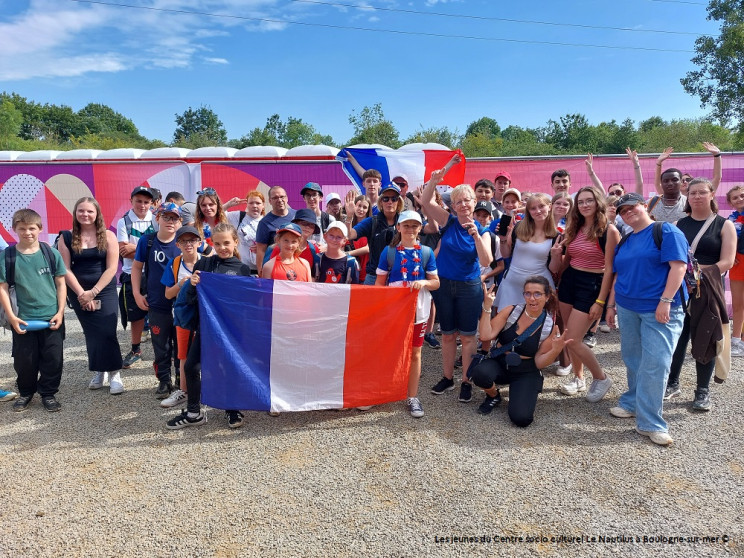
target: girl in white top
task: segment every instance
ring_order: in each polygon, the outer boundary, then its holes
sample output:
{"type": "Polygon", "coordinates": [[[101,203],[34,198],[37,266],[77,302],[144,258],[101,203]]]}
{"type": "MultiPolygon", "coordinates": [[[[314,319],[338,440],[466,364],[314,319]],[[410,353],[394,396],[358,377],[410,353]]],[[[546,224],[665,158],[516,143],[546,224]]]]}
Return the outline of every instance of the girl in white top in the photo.
{"type": "MultiPolygon", "coordinates": [[[[260,221],[265,214],[265,198],[261,192],[255,190],[247,193],[245,198],[246,208],[245,215],[240,219],[241,211],[231,211],[227,213],[228,222],[236,228],[238,235],[239,242],[238,247],[241,261],[245,264],[249,266],[253,274],[257,273],[256,252],[256,234],[258,225],[260,221]]],[[[240,201],[237,197],[225,203],[223,207],[231,207],[240,201]]]]}

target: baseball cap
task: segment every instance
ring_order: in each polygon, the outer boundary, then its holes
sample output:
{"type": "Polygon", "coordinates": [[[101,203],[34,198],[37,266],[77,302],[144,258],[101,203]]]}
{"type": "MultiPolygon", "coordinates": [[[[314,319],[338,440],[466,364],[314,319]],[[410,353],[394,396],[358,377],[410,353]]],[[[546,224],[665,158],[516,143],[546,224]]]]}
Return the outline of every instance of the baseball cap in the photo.
{"type": "Polygon", "coordinates": [[[342,201],[340,195],[336,193],[330,193],[326,196],[325,201],[326,205],[328,205],[331,201],[335,200],[342,201]]]}
{"type": "Polygon", "coordinates": [[[315,229],[314,233],[317,234],[321,232],[320,228],[317,224],[317,220],[315,212],[312,210],[307,208],[303,208],[296,211],[294,218],[292,219],[292,223],[296,223],[299,221],[303,221],[315,224],[315,229]]]}
{"type": "Polygon", "coordinates": [[[157,208],[156,214],[159,215],[166,213],[172,213],[176,215],[180,218],[181,215],[179,206],[177,204],[170,202],[162,203],[158,209],[157,208]]]}
{"type": "Polygon", "coordinates": [[[381,190],[380,195],[382,195],[385,191],[392,190],[399,194],[401,193],[401,189],[394,183],[390,182],[392,183],[389,184],[381,190]]]}
{"type": "Polygon", "coordinates": [[[503,177],[507,179],[511,184],[512,179],[510,173],[506,171],[498,171],[495,176],[494,180],[498,179],[499,177],[503,177]]]}
{"type": "Polygon", "coordinates": [[[154,199],[153,193],[150,190],[150,189],[145,186],[140,185],[135,188],[132,192],[130,196],[130,199],[139,194],[143,194],[148,196],[152,199],[154,199]]]}
{"type": "Polygon", "coordinates": [[[619,209],[620,207],[627,206],[633,206],[639,204],[645,204],[644,198],[640,195],[634,192],[630,192],[632,193],[627,193],[620,197],[615,203],[615,207],[619,209]]]}
{"type": "Polygon", "coordinates": [[[284,232],[290,232],[298,236],[302,237],[302,232],[300,228],[297,224],[293,223],[286,223],[277,230],[277,234],[284,232]]]}
{"type": "Polygon", "coordinates": [[[301,191],[301,195],[304,196],[306,192],[310,191],[314,191],[317,192],[322,195],[322,190],[319,184],[315,182],[309,182],[303,187],[301,191]]]}
{"type": "Polygon", "coordinates": [[[326,234],[327,233],[332,229],[337,229],[341,231],[344,236],[344,237],[348,237],[348,230],[346,226],[343,222],[339,221],[334,221],[329,224],[329,225],[326,230],[326,234]]]}
{"type": "Polygon", "coordinates": [[[502,199],[508,195],[515,195],[520,202],[522,200],[521,193],[521,192],[515,188],[507,188],[503,194],[502,199]]]}
{"type": "Polygon", "coordinates": [[[479,210],[484,210],[488,212],[489,214],[493,212],[493,206],[490,202],[486,201],[478,201],[475,206],[474,212],[477,212],[479,210]]]}
{"type": "Polygon", "coordinates": [[[196,228],[192,226],[183,226],[177,230],[176,235],[176,240],[179,240],[183,235],[190,234],[197,237],[201,239],[200,235],[196,228]]]}
{"type": "Polygon", "coordinates": [[[406,184],[410,184],[410,182],[407,176],[406,175],[401,173],[402,174],[398,174],[392,178],[392,182],[394,182],[394,184],[397,179],[400,179],[406,183],[406,184]]]}
{"type": "Polygon", "coordinates": [[[400,223],[413,220],[421,224],[422,220],[418,212],[410,210],[400,212],[397,222],[400,223]]]}

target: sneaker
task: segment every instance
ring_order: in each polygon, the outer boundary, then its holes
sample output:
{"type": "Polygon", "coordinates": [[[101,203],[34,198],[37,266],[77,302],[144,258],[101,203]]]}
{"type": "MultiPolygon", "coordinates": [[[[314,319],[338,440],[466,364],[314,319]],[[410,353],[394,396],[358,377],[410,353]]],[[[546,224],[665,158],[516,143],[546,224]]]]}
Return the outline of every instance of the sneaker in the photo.
{"type": "Polygon", "coordinates": [[[663,446],[668,446],[672,444],[673,440],[669,434],[665,432],[655,431],[645,431],[641,430],[636,427],[637,433],[650,438],[652,442],[658,445],[663,446]]]}
{"type": "Polygon", "coordinates": [[[101,389],[108,379],[108,372],[95,372],[94,377],[90,380],[88,388],[91,390],[96,390],[101,389]]]}
{"type": "Polygon", "coordinates": [[[731,346],[731,357],[744,357],[744,342],[741,341],[741,339],[733,339],[731,346]]]}
{"type": "Polygon", "coordinates": [[[586,391],[586,384],[584,379],[580,379],[575,376],[572,380],[567,383],[561,385],[559,389],[563,394],[568,395],[576,395],[577,393],[586,391]]]}
{"type": "Polygon", "coordinates": [[[166,422],[166,429],[176,430],[191,426],[195,426],[203,424],[207,422],[206,414],[200,412],[198,416],[193,418],[189,417],[187,411],[183,410],[181,414],[166,422]]]}
{"type": "Polygon", "coordinates": [[[678,383],[674,383],[672,384],[668,384],[665,390],[664,400],[669,400],[681,394],[681,391],[678,383]]]}
{"type": "Polygon", "coordinates": [[[622,407],[618,406],[612,407],[609,411],[612,416],[619,418],[630,418],[635,417],[635,413],[629,411],[622,407]]]}
{"type": "Polygon", "coordinates": [[[558,376],[567,376],[571,373],[572,369],[572,364],[569,363],[566,367],[562,366],[558,365],[558,366],[555,370],[555,375],[558,376]]]}
{"type": "Polygon", "coordinates": [[[443,377],[436,385],[431,388],[431,392],[436,395],[442,395],[445,391],[449,391],[454,390],[454,380],[443,377]]]}
{"type": "Polygon", "coordinates": [[[701,411],[709,411],[712,406],[710,399],[709,392],[709,388],[699,388],[695,390],[695,398],[693,402],[693,409],[701,411]]]}
{"type": "Polygon", "coordinates": [[[244,421],[244,415],[240,411],[234,410],[229,410],[224,412],[228,422],[228,426],[231,428],[238,428],[242,426],[244,421]]]}
{"type": "Polygon", "coordinates": [[[430,348],[435,349],[441,349],[441,345],[439,341],[433,333],[428,333],[424,335],[424,340],[430,348]]]}
{"type": "Polygon", "coordinates": [[[588,347],[593,348],[596,346],[597,342],[596,336],[592,333],[591,332],[587,332],[583,339],[583,343],[588,346],[588,347]]]}
{"type": "Polygon", "coordinates": [[[169,408],[185,403],[187,400],[187,393],[179,389],[176,389],[166,398],[161,401],[160,405],[164,408],[169,408]]]}
{"type": "Polygon", "coordinates": [[[45,409],[49,412],[56,412],[60,411],[62,407],[60,403],[56,399],[53,395],[51,396],[46,396],[42,397],[42,403],[45,409]]]}
{"type": "Polygon", "coordinates": [[[458,399],[461,402],[470,402],[472,399],[472,385],[468,382],[462,382],[461,384],[460,393],[458,399]]]}
{"type": "Polygon", "coordinates": [[[16,398],[18,394],[12,391],[7,391],[0,389],[0,401],[10,401],[16,398]]]}
{"type": "Polygon", "coordinates": [[[608,323],[604,321],[600,323],[599,327],[599,331],[603,332],[604,333],[610,333],[611,329],[608,323]]]}
{"type": "Polygon", "coordinates": [[[613,383],[612,379],[606,375],[605,379],[597,380],[599,379],[594,379],[591,384],[586,395],[586,400],[592,403],[598,402],[606,395],[613,383]]]}
{"type": "Polygon", "coordinates": [[[461,368],[462,366],[462,356],[458,356],[456,360],[455,359],[454,368],[461,368]]]}
{"type": "Polygon", "coordinates": [[[498,389],[495,397],[491,397],[487,395],[485,399],[478,408],[478,412],[483,415],[487,415],[491,413],[496,406],[502,401],[500,393],[498,389]]]}
{"type": "Polygon", "coordinates": [[[135,363],[141,359],[141,351],[135,352],[130,350],[130,352],[124,357],[122,367],[124,369],[128,369],[135,363]]]}
{"type": "Polygon", "coordinates": [[[420,418],[424,416],[424,412],[420,400],[416,397],[408,398],[407,403],[411,416],[415,418],[420,418]]]}
{"type": "Polygon", "coordinates": [[[268,412],[269,416],[276,417],[280,416],[281,413],[277,411],[270,411],[268,412]]]}
{"type": "Polygon", "coordinates": [[[173,386],[170,382],[164,381],[160,381],[159,385],[155,392],[156,398],[162,400],[167,398],[173,390],[173,386]]]}
{"type": "Polygon", "coordinates": [[[12,410],[15,412],[22,412],[26,410],[30,403],[33,398],[33,394],[29,396],[19,396],[13,405],[12,410]]]}
{"type": "Polygon", "coordinates": [[[115,372],[111,377],[110,382],[110,395],[121,395],[124,391],[124,387],[119,372],[115,372]]]}
{"type": "Polygon", "coordinates": [[[365,406],[360,406],[356,407],[357,410],[362,411],[367,411],[373,408],[375,406],[371,405],[367,405],[365,406]]]}
{"type": "Polygon", "coordinates": [[[141,342],[149,342],[151,339],[151,332],[149,328],[147,328],[143,330],[141,337],[141,342]]]}

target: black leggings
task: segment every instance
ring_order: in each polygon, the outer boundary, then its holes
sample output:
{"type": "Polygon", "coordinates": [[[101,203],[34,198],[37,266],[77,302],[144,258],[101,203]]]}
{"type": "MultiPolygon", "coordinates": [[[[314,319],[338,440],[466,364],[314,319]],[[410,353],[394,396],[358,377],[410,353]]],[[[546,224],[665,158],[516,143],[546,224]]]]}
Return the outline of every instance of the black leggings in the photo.
{"type": "MultiPolygon", "coordinates": [[[[672,360],[667,385],[678,384],[681,372],[687,352],[691,334],[691,319],[690,315],[686,313],[681,334],[678,340],[672,360]]],[[[715,357],[705,364],[695,360],[697,382],[697,388],[708,388],[715,369],[715,357]]]]}
{"type": "Polygon", "coordinates": [[[515,368],[508,368],[505,363],[504,356],[494,358],[487,358],[470,368],[467,375],[475,385],[483,389],[489,389],[497,385],[509,384],[508,414],[510,419],[516,426],[527,427],[533,422],[538,394],[542,392],[543,382],[542,373],[535,366],[533,359],[524,360],[522,364],[515,368]]]}

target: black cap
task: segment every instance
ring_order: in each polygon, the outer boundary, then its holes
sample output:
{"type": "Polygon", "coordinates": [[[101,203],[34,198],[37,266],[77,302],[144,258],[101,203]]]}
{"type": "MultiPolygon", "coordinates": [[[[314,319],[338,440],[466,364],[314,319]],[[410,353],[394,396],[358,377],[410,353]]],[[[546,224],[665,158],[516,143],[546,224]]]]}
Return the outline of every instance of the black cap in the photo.
{"type": "Polygon", "coordinates": [[[491,214],[493,213],[493,206],[489,201],[485,201],[481,200],[476,203],[475,207],[474,212],[477,212],[479,210],[484,210],[491,214]]]}
{"type": "Polygon", "coordinates": [[[200,239],[202,239],[198,231],[195,227],[191,226],[182,226],[177,230],[176,235],[176,240],[180,239],[183,235],[187,234],[191,234],[195,236],[200,239]]]}
{"type": "Polygon", "coordinates": [[[142,194],[147,195],[151,197],[151,199],[154,199],[153,193],[150,190],[150,189],[144,186],[140,185],[135,188],[132,192],[130,196],[130,199],[134,197],[135,195],[142,194]]]}

